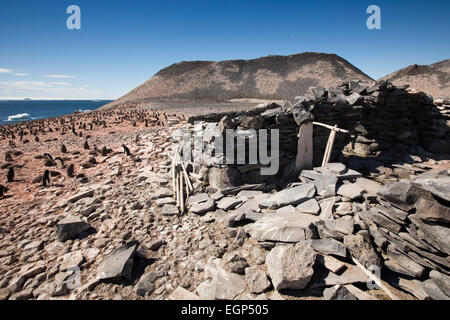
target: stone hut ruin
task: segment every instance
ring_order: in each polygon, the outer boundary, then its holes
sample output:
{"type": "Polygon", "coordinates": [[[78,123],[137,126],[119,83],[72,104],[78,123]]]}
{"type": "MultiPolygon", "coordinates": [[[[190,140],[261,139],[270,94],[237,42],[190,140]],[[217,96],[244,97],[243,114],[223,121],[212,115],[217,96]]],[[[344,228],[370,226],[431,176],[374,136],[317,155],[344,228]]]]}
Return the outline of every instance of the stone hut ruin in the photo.
{"type": "Polygon", "coordinates": [[[367,173],[373,172],[396,163],[409,163],[413,156],[450,153],[449,102],[440,100],[434,103],[432,98],[421,92],[416,93],[407,91],[407,87],[396,87],[388,82],[380,82],[373,85],[352,81],[335,88],[312,87],[309,94],[295,98],[281,106],[272,104],[265,107],[244,112],[225,115],[220,113],[203,116],[190,117],[189,122],[196,125],[192,128],[195,134],[204,134],[203,146],[205,151],[210,152],[216,148],[217,141],[214,137],[225,134],[226,129],[234,129],[237,137],[242,136],[246,141],[246,163],[237,165],[236,156],[238,143],[234,144],[234,161],[231,165],[226,162],[227,153],[226,144],[222,141],[224,152],[219,154],[211,153],[211,159],[207,159],[201,164],[216,168],[212,171],[225,175],[230,186],[246,183],[280,183],[297,175],[301,169],[311,169],[325,164],[323,160],[333,127],[342,129],[333,135],[332,147],[328,152],[327,162],[340,162],[346,164],[349,168],[367,173]],[[268,129],[267,145],[269,150],[271,145],[270,132],[274,129],[279,129],[279,161],[280,169],[276,175],[264,176],[259,175],[260,168],[265,166],[258,157],[258,163],[250,163],[249,154],[258,148],[249,148],[255,141],[259,141],[259,129],[268,129]],[[312,149],[305,163],[298,163],[304,155],[299,144],[302,135],[299,129],[312,126],[312,149]],[[250,130],[256,130],[256,137],[252,137],[250,130]],[[221,158],[223,164],[213,164],[221,158]]]}

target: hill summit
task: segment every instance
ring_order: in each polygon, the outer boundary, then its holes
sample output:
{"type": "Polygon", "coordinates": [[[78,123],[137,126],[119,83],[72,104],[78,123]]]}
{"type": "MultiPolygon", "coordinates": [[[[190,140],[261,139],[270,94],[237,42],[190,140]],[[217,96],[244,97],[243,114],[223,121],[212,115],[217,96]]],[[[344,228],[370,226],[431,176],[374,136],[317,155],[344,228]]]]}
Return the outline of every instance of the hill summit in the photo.
{"type": "Polygon", "coordinates": [[[435,98],[439,98],[450,99],[450,58],[430,65],[419,65],[415,64],[399,70],[386,76],[379,80],[386,80],[393,83],[395,85],[407,85],[418,90],[423,91],[431,95],[435,98]]]}
{"type": "Polygon", "coordinates": [[[316,53],[308,52],[286,56],[271,55],[266,57],[248,60],[204,61],[185,61],[174,64],[160,71],[147,81],[127,94],[110,104],[109,107],[129,103],[143,103],[158,100],[164,101],[171,100],[204,101],[224,101],[234,99],[265,99],[282,100],[305,94],[310,87],[320,85],[324,87],[335,86],[349,79],[361,80],[367,82],[373,82],[371,78],[344,59],[334,54],[316,53]]]}

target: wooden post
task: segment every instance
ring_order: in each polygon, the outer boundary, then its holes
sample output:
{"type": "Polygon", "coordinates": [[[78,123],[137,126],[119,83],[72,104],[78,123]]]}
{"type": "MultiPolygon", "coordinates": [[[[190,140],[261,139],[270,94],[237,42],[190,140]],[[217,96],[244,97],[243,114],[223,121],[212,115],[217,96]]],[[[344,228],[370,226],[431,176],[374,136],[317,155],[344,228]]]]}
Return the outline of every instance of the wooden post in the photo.
{"type": "Polygon", "coordinates": [[[178,166],[176,166],[175,169],[175,182],[176,196],[177,206],[179,207],[181,206],[180,201],[180,194],[179,177],[179,173],[178,166]]]}
{"type": "Polygon", "coordinates": [[[182,215],[184,212],[185,203],[184,194],[184,180],[182,172],[180,172],[179,178],[180,196],[180,214],[182,215]]]}
{"type": "Polygon", "coordinates": [[[329,162],[331,155],[333,147],[336,134],[337,125],[336,124],[332,130],[331,128],[331,130],[328,141],[326,146],[324,155],[322,163],[322,167],[326,165],[329,162]]]}
{"type": "Polygon", "coordinates": [[[172,186],[173,192],[176,196],[176,168],[175,163],[172,157],[172,186]]]}
{"type": "Polygon", "coordinates": [[[305,169],[312,169],[313,165],[313,123],[309,122],[301,125],[299,129],[298,142],[298,147],[296,160],[295,171],[298,172],[305,169]]]}
{"type": "Polygon", "coordinates": [[[187,188],[187,192],[189,196],[191,190],[192,191],[193,191],[193,187],[188,174],[185,166],[183,162],[181,162],[181,164],[187,188]]]}

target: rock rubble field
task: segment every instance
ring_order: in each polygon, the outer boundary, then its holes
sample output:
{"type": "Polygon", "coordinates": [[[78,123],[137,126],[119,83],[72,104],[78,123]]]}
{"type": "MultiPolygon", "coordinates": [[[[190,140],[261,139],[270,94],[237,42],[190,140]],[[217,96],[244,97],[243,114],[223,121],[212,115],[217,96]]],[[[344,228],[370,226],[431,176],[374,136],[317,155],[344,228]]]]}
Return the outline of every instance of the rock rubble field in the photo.
{"type": "MultiPolygon", "coordinates": [[[[172,115],[145,109],[129,110],[112,109],[6,126],[0,129],[2,157],[1,161],[0,234],[0,299],[18,300],[37,299],[99,300],[158,299],[185,300],[209,299],[232,300],[290,300],[299,299],[358,300],[419,299],[450,300],[450,161],[446,153],[435,153],[422,147],[414,140],[407,152],[399,150],[402,161],[392,158],[379,160],[375,147],[363,155],[352,152],[337,157],[323,166],[317,165],[299,172],[287,169],[267,180],[248,173],[260,168],[249,164],[238,166],[185,162],[186,178],[192,185],[192,190],[185,193],[182,209],[174,187],[174,157],[183,146],[176,133],[184,130],[204,133],[209,130],[262,128],[272,125],[295,127],[299,113],[308,111],[311,104],[300,98],[300,104],[272,105],[260,110],[193,123],[180,114],[172,115]]],[[[378,89],[359,84],[336,94],[334,104],[352,100],[348,105],[351,110],[368,95],[366,90],[400,90],[395,88],[378,89]],[[359,92],[357,98],[351,88],[359,92]]],[[[279,156],[285,169],[295,160],[296,139],[291,133],[286,143],[294,143],[294,154],[291,148],[279,156]]],[[[312,99],[323,99],[329,91],[312,88],[312,99]]],[[[438,101],[437,110],[447,116],[449,101],[438,101]]],[[[440,137],[428,135],[434,150],[448,129],[440,137]]],[[[375,108],[378,102],[369,101],[375,108]]]]}

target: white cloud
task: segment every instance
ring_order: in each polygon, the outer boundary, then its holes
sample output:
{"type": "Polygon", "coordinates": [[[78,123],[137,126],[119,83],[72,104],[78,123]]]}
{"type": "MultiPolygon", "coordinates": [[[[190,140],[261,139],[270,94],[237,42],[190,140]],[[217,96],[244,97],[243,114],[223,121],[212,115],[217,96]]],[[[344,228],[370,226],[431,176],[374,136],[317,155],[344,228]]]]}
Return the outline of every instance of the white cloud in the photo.
{"type": "Polygon", "coordinates": [[[66,75],[54,74],[52,75],[45,75],[44,78],[48,78],[61,79],[68,79],[75,78],[74,76],[66,75]]]}
{"type": "Polygon", "coordinates": [[[14,70],[4,68],[0,68],[0,74],[12,73],[13,71],[14,70]]]}
{"type": "Polygon", "coordinates": [[[76,86],[68,82],[58,82],[36,81],[0,81],[0,96],[21,97],[45,97],[62,98],[64,99],[69,97],[83,99],[95,99],[102,98],[103,94],[101,90],[92,89],[85,85],[76,86]]]}
{"type": "Polygon", "coordinates": [[[15,73],[12,75],[19,77],[29,76],[29,74],[27,73],[15,73]]]}
{"type": "Polygon", "coordinates": [[[72,86],[72,84],[67,82],[48,82],[48,84],[56,86],[72,86]]]}

